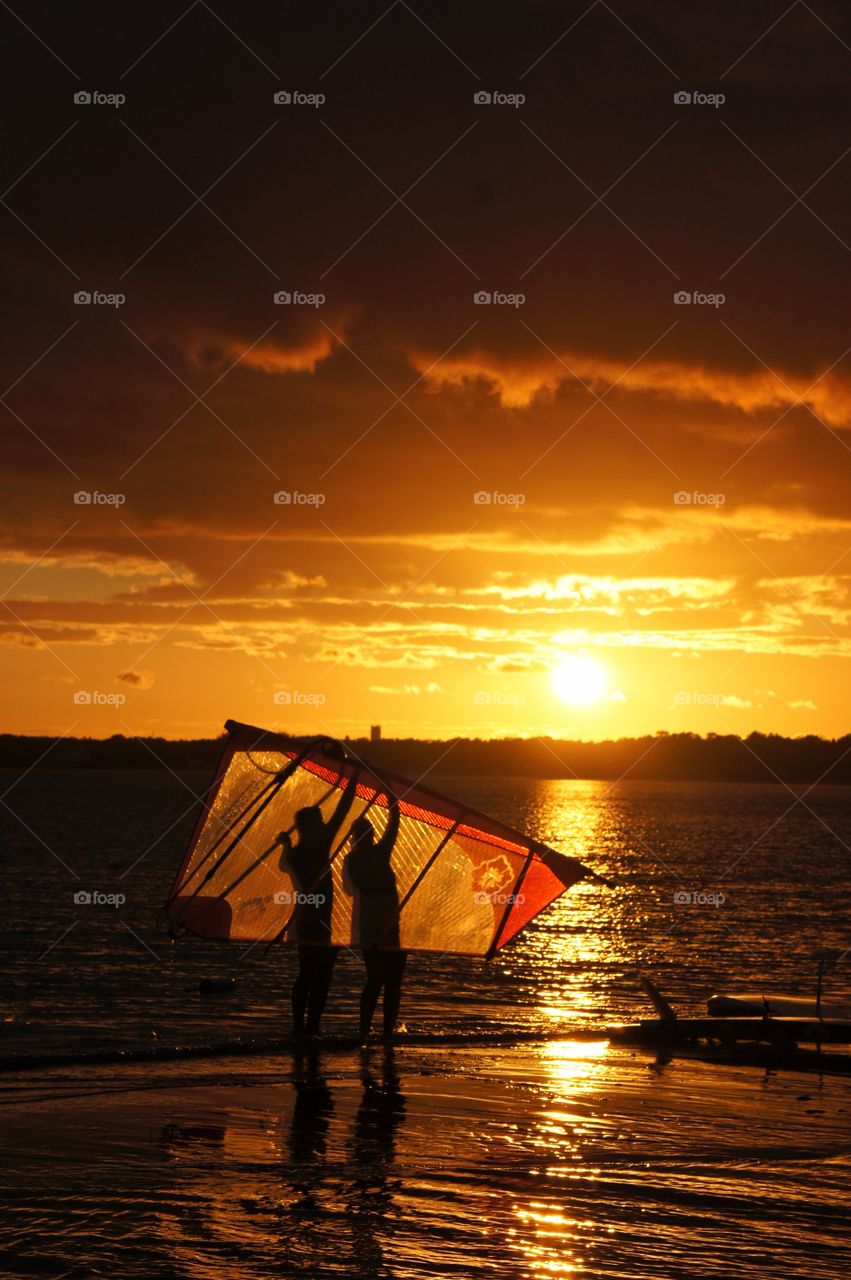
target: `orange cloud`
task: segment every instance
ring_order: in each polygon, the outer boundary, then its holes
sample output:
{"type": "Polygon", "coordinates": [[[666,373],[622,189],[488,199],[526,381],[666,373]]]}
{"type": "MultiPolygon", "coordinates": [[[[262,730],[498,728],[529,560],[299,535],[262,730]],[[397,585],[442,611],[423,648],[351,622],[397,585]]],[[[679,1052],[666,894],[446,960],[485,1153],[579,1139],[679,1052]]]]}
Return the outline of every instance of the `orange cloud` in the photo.
{"type": "Polygon", "coordinates": [[[643,360],[632,366],[625,360],[568,351],[560,357],[509,358],[479,348],[465,354],[440,359],[425,351],[407,350],[406,355],[432,392],[446,388],[465,388],[478,381],[487,384],[505,407],[527,408],[538,395],[551,393],[564,382],[583,383],[598,395],[615,383],[625,391],[646,392],[680,400],[700,400],[737,408],[749,413],[764,409],[784,409],[800,402],[834,426],[851,426],[851,384],[840,375],[830,372],[814,377],[790,373],[781,375],[764,368],[742,373],[671,361],[643,360]]]}
{"type": "Polygon", "coordinates": [[[250,369],[269,374],[282,374],[296,372],[314,372],[318,364],[329,358],[339,343],[338,338],[323,326],[318,326],[312,335],[299,342],[289,345],[272,339],[250,346],[243,340],[227,335],[204,333],[196,335],[185,348],[188,357],[196,366],[237,362],[250,369]]]}

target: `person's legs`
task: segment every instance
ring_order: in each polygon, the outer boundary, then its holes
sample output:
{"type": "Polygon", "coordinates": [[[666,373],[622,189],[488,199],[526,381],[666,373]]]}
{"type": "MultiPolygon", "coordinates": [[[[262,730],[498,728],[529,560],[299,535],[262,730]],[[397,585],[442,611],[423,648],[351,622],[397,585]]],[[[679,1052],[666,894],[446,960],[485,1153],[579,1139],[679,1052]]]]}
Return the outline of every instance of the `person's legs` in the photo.
{"type": "Polygon", "coordinates": [[[305,1026],[305,1016],[312,979],[313,954],[314,948],[307,946],[299,945],[298,950],[299,966],[297,975],[292,990],[293,1031],[296,1035],[304,1034],[305,1026]]]}
{"type": "Polygon", "coordinates": [[[408,953],[404,951],[385,951],[384,956],[384,989],[383,1012],[383,1036],[392,1036],[398,1018],[400,1006],[402,982],[408,953]]]}
{"type": "Polygon", "coordinates": [[[382,953],[374,950],[363,950],[363,956],[367,975],[362,993],[360,1007],[360,1036],[365,1039],[369,1034],[373,1017],[377,1004],[383,980],[383,968],[382,953]]]}
{"type": "Polygon", "coordinates": [[[312,978],[307,999],[307,1015],[306,1030],[308,1034],[317,1034],[330,987],[338,952],[336,947],[316,946],[312,948],[315,954],[312,964],[312,978]]]}

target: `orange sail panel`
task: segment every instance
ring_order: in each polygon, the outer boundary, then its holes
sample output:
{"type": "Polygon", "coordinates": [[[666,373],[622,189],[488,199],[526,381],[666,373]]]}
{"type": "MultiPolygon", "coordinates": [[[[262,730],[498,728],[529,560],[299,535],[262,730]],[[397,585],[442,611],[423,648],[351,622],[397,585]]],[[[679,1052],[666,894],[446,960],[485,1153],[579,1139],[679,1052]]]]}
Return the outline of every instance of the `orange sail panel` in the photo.
{"type": "Polygon", "coordinates": [[[580,863],[446,797],[391,773],[375,773],[332,739],[318,739],[304,747],[281,735],[229,721],[229,740],[165,908],[172,925],[206,937],[244,942],[273,941],[383,947],[477,956],[493,954],[573,884],[594,874],[580,863]]]}

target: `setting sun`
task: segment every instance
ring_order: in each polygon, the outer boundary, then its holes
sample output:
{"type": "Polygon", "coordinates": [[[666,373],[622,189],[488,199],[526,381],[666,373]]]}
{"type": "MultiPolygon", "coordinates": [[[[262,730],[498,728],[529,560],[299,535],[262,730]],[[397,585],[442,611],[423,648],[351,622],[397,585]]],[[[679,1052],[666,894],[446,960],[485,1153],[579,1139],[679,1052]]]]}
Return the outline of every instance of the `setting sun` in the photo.
{"type": "Polygon", "coordinates": [[[591,658],[580,655],[571,655],[564,658],[551,672],[551,681],[554,689],[559,698],[568,705],[577,707],[588,706],[596,702],[603,696],[608,682],[606,672],[599,662],[591,658]]]}

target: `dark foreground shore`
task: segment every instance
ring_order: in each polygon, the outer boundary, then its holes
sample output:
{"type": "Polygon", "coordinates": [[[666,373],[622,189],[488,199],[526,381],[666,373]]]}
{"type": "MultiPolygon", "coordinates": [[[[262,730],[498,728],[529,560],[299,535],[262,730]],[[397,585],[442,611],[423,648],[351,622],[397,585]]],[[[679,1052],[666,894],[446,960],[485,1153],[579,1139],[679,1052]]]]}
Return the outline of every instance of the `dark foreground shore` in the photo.
{"type": "Polygon", "coordinates": [[[1,1273],[92,1280],[101,1277],[261,1280],[282,1275],[408,1279],[481,1274],[507,1280],[557,1275],[634,1280],[731,1276],[844,1280],[851,1269],[845,1195],[851,1166],[851,1080],[680,1062],[659,1068],[649,1056],[595,1042],[562,1040],[516,1046],[420,1046],[283,1054],[260,1059],[47,1070],[5,1078],[2,1161],[7,1204],[0,1232],[1,1273]]]}

